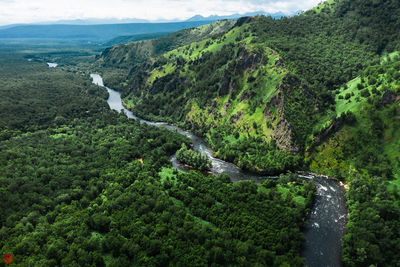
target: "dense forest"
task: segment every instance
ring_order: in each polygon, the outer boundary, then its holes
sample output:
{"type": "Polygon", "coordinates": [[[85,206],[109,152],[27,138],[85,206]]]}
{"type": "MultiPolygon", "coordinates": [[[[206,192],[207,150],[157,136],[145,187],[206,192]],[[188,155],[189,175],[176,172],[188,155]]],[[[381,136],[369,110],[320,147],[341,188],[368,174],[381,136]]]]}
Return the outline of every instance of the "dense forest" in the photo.
{"type": "MultiPolygon", "coordinates": [[[[328,0],[313,9],[291,18],[250,17],[238,19],[233,27],[207,38],[178,46],[165,46],[163,53],[149,55],[146,61],[129,69],[129,59],[124,58],[121,65],[127,69],[127,75],[105,77],[105,81],[123,92],[125,105],[140,116],[152,120],[162,120],[177,124],[205,137],[217,157],[230,161],[243,168],[255,172],[272,175],[291,170],[308,170],[336,177],[349,183],[350,189],[347,193],[349,211],[347,233],[343,240],[343,259],[346,266],[366,266],[373,265],[396,266],[400,264],[396,255],[400,234],[398,230],[400,177],[399,92],[400,85],[399,52],[400,32],[395,30],[400,27],[400,2],[380,0],[328,0]]],[[[106,68],[118,68],[119,48],[115,47],[111,59],[106,52],[99,58],[106,68]]]]}
{"type": "Polygon", "coordinates": [[[208,157],[207,155],[204,155],[199,152],[187,148],[186,144],[182,144],[181,148],[176,152],[176,158],[181,162],[201,171],[206,171],[210,170],[212,166],[212,162],[211,161],[208,157]]]}
{"type": "Polygon", "coordinates": [[[345,184],[348,210],[346,232],[342,239],[342,258],[344,266],[400,266],[400,98],[400,31],[400,0],[328,0],[310,10],[289,18],[276,19],[260,16],[221,21],[168,34],[158,32],[118,37],[109,41],[109,45],[130,41],[135,42],[111,47],[70,41],[35,40],[28,45],[22,40],[0,42],[0,211],[0,257],[10,253],[16,266],[304,266],[305,260],[300,256],[304,239],[303,231],[315,199],[320,198],[312,181],[298,176],[295,171],[307,171],[335,177],[345,184]],[[122,92],[123,104],[139,116],[150,120],[170,122],[203,137],[213,149],[215,157],[229,161],[252,174],[277,175],[276,179],[265,179],[258,184],[253,181],[232,182],[228,175],[210,175],[211,163],[208,157],[192,149],[191,141],[183,135],[133,120],[109,108],[106,89],[92,85],[89,75],[95,71],[101,74],[107,85],[122,92]],[[179,162],[194,167],[187,173],[173,168],[170,159],[174,153],[179,162]],[[48,68],[45,62],[58,62],[58,68],[48,68]]]}
{"type": "Polygon", "coordinates": [[[91,85],[89,77],[56,68],[48,68],[44,62],[27,61],[24,52],[4,50],[0,58],[0,118],[0,207],[3,215],[0,219],[0,255],[11,254],[17,266],[204,266],[237,265],[302,266],[305,260],[300,257],[301,244],[304,239],[301,229],[306,215],[310,210],[315,192],[312,182],[290,174],[258,184],[248,181],[232,183],[227,176],[206,175],[196,171],[183,173],[171,168],[169,157],[185,144],[188,148],[191,141],[182,135],[127,119],[124,115],[110,110],[106,102],[107,92],[103,88],[91,85]]]}
{"type": "Polygon", "coordinates": [[[398,252],[400,248],[399,235],[400,237],[400,209],[399,205],[400,196],[397,189],[396,191],[388,191],[389,184],[387,178],[377,177],[378,176],[368,177],[364,175],[354,174],[351,178],[351,186],[346,195],[349,208],[349,221],[346,226],[347,232],[343,239],[343,260],[346,266],[396,266],[400,265],[400,260],[398,256],[398,252]]]}

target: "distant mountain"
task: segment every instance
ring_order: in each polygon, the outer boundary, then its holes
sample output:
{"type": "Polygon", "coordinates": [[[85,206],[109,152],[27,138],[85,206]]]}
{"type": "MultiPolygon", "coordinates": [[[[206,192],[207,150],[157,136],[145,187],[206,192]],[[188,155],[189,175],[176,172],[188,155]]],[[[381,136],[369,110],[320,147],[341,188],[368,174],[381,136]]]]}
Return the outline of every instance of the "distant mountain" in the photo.
{"type": "Polygon", "coordinates": [[[157,33],[141,34],[126,36],[119,36],[108,41],[103,44],[103,45],[108,46],[112,46],[120,44],[124,44],[144,40],[154,39],[163,37],[171,33],[167,32],[163,32],[161,33],[157,33]]]}
{"type": "Polygon", "coordinates": [[[0,26],[0,30],[5,29],[12,28],[13,27],[26,25],[28,24],[8,24],[10,25],[6,25],[0,26]]]}
{"type": "Polygon", "coordinates": [[[213,15],[206,17],[205,17],[201,15],[196,15],[192,17],[185,21],[213,21],[225,19],[237,19],[241,17],[251,16],[260,15],[270,16],[274,18],[280,18],[286,16],[290,16],[300,13],[298,12],[288,14],[282,13],[284,12],[269,13],[262,11],[257,11],[253,12],[250,12],[242,14],[235,14],[224,16],[213,15]]]}
{"type": "Polygon", "coordinates": [[[200,15],[196,15],[186,20],[174,19],[164,19],[150,20],[135,18],[120,19],[116,18],[96,18],[78,19],[68,20],[46,21],[39,22],[33,23],[22,23],[6,25],[1,25],[0,28],[1,29],[9,28],[17,26],[40,25],[94,25],[117,24],[144,23],[161,23],[184,22],[207,21],[213,21],[225,19],[237,19],[241,17],[247,16],[251,16],[260,15],[270,16],[274,18],[278,18],[286,16],[289,17],[300,13],[303,11],[299,11],[291,13],[278,12],[274,13],[270,13],[262,11],[255,11],[242,14],[234,14],[223,16],[216,15],[212,15],[207,17],[200,15]]]}
{"type": "Polygon", "coordinates": [[[66,20],[61,20],[52,22],[48,22],[38,23],[39,24],[44,24],[48,25],[55,24],[79,25],[92,25],[111,24],[115,24],[136,23],[150,23],[151,21],[143,19],[129,18],[131,19],[121,19],[113,18],[107,19],[99,18],[93,18],[91,19],[86,19],[66,20]]]}
{"type": "Polygon", "coordinates": [[[115,24],[89,25],[65,25],[61,24],[53,25],[23,25],[6,28],[0,28],[0,38],[39,38],[68,39],[94,41],[100,41],[109,40],[121,36],[125,36],[141,34],[146,34],[168,32],[175,32],[183,29],[196,27],[202,25],[210,23],[210,21],[195,21],[191,22],[159,23],[137,23],[115,24]]]}

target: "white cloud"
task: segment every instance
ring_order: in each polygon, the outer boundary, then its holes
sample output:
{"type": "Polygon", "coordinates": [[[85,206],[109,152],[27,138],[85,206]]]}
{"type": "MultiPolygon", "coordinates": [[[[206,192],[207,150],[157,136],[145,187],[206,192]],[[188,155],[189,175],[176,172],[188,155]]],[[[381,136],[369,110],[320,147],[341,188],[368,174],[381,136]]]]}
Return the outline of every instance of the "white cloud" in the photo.
{"type": "Polygon", "coordinates": [[[72,19],[103,18],[136,18],[153,20],[162,19],[183,19],[188,18],[196,14],[200,14],[206,16],[214,14],[223,15],[255,11],[278,12],[276,11],[291,12],[308,9],[317,4],[321,0],[251,0],[249,1],[239,0],[137,0],[30,0],[0,0],[0,24],[25,23],[72,19]]]}

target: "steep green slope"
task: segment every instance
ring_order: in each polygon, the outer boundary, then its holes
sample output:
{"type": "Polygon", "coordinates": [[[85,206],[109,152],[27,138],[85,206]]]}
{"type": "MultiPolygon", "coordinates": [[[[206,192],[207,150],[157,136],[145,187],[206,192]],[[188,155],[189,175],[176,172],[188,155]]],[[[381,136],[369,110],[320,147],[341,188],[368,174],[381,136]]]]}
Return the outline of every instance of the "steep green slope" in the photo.
{"type": "Polygon", "coordinates": [[[186,44],[219,35],[225,32],[231,28],[235,22],[232,20],[224,20],[194,28],[186,29],[173,33],[161,38],[147,40],[114,46],[106,49],[99,58],[97,62],[97,68],[102,70],[104,80],[106,84],[123,92],[129,93],[130,85],[125,82],[126,77],[132,72],[142,69],[141,64],[152,64],[154,58],[164,53],[186,44]]]}
{"type": "MultiPolygon", "coordinates": [[[[124,90],[125,104],[142,117],[179,123],[190,129],[206,136],[217,156],[233,161],[241,167],[261,172],[271,173],[298,168],[301,164],[300,158],[292,155],[301,155],[312,147],[314,138],[326,126],[322,123],[325,117],[335,112],[335,91],[344,83],[355,78],[359,71],[378,62],[382,51],[395,49],[398,34],[386,30],[399,25],[398,2],[377,1],[368,3],[356,1],[329,1],[317,8],[321,12],[309,11],[295,17],[276,20],[264,17],[244,18],[239,20],[231,30],[213,38],[181,46],[131,70],[127,79],[122,78],[117,88],[124,90]],[[359,20],[364,24],[361,31],[359,20]]],[[[101,59],[116,60],[123,68],[128,62],[137,63],[128,57],[130,51],[115,46],[113,56],[106,50],[101,59]]],[[[146,53],[136,50],[141,56],[146,57],[146,53]]]]}
{"type": "Polygon", "coordinates": [[[141,63],[149,58],[154,57],[178,47],[193,42],[208,38],[224,32],[234,25],[234,21],[230,20],[222,20],[195,28],[185,29],[158,39],[146,40],[141,41],[128,44],[118,45],[107,49],[102,53],[101,62],[104,66],[115,66],[119,68],[124,67],[129,69],[138,63],[141,63]]]}
{"type": "Polygon", "coordinates": [[[233,161],[241,167],[271,174],[280,172],[286,169],[295,169],[300,163],[300,158],[284,151],[297,152],[304,149],[306,136],[310,129],[306,125],[312,125],[313,113],[316,108],[316,101],[310,89],[287,70],[276,52],[253,41],[255,37],[250,34],[248,24],[240,25],[244,22],[240,19],[234,28],[218,38],[208,39],[181,47],[166,53],[145,69],[134,73],[130,82],[133,86],[132,94],[124,99],[127,106],[143,117],[156,120],[166,120],[176,123],[181,123],[185,127],[200,134],[206,135],[217,156],[233,161]],[[300,105],[304,106],[301,113],[295,111],[300,105]]]}
{"type": "Polygon", "coordinates": [[[123,101],[135,112],[150,119],[165,120],[180,124],[205,136],[218,156],[232,161],[242,167],[261,172],[272,173],[301,166],[301,156],[306,157],[304,168],[350,181],[350,189],[347,193],[349,212],[347,233],[343,239],[343,259],[346,266],[397,266],[400,232],[399,159],[400,155],[399,92],[400,69],[396,51],[400,50],[400,19],[400,1],[370,0],[341,0],[324,2],[318,7],[295,17],[276,20],[264,17],[242,18],[230,31],[216,38],[185,45],[162,55],[153,62],[132,70],[129,76],[123,79],[130,91],[123,101]]]}
{"type": "MultiPolygon", "coordinates": [[[[272,173],[301,166],[301,160],[293,154],[301,155],[312,148],[320,133],[330,123],[324,120],[337,113],[335,93],[346,82],[353,79],[367,66],[378,64],[382,52],[396,49],[399,34],[386,29],[398,27],[400,22],[399,3],[395,1],[326,1],[317,8],[319,12],[312,10],[295,17],[276,20],[264,17],[244,18],[239,20],[232,29],[213,38],[184,45],[162,54],[158,58],[132,68],[128,77],[120,79],[118,88],[124,91],[126,105],[142,116],[150,119],[163,120],[179,123],[190,129],[206,136],[217,156],[233,161],[242,167],[261,172],[272,173]]],[[[139,62],[127,56],[126,49],[115,47],[112,56],[107,50],[100,59],[119,62],[122,67],[139,62]]],[[[149,54],[132,49],[144,58],[149,54]]]]}
{"type": "Polygon", "coordinates": [[[311,150],[309,161],[311,170],[346,179],[350,181],[350,189],[347,193],[349,212],[349,222],[347,226],[347,233],[343,240],[343,259],[346,266],[366,266],[370,265],[393,266],[399,265],[397,254],[400,248],[399,238],[400,234],[400,131],[400,59],[397,52],[382,58],[380,65],[370,66],[361,75],[337,90],[335,110],[320,122],[329,126],[322,130],[318,137],[318,145],[311,150]]]}
{"type": "Polygon", "coordinates": [[[336,101],[335,110],[322,119],[319,125],[326,125],[319,135],[319,139],[329,139],[316,147],[310,158],[310,168],[315,171],[323,172],[336,177],[344,178],[350,176],[353,170],[376,176],[394,177],[400,180],[399,160],[400,154],[400,125],[399,121],[400,85],[400,60],[396,52],[382,60],[382,64],[368,67],[361,75],[343,86],[336,93],[336,101]],[[336,132],[331,130],[336,128],[336,132]]]}
{"type": "Polygon", "coordinates": [[[322,2],[315,7],[308,11],[308,13],[317,14],[322,12],[323,13],[329,13],[334,11],[335,10],[335,6],[337,6],[337,0],[327,0],[323,2],[322,2]]]}

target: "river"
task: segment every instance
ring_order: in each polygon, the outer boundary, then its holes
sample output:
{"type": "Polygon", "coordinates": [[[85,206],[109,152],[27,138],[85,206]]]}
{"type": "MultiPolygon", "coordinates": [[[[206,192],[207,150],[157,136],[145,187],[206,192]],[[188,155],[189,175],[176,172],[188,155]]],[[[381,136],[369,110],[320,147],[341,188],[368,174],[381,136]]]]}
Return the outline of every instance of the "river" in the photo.
{"type": "MultiPolygon", "coordinates": [[[[301,254],[306,260],[306,265],[310,267],[321,267],[328,266],[332,267],[341,266],[341,239],[345,232],[346,218],[346,210],[345,193],[337,181],[317,176],[307,175],[302,177],[312,179],[317,189],[317,195],[312,209],[308,219],[308,223],[304,230],[304,234],[306,239],[301,254]]],[[[278,178],[274,176],[269,177],[256,175],[245,172],[235,165],[231,163],[213,157],[212,149],[206,143],[203,139],[189,132],[183,130],[178,127],[161,122],[152,122],[137,117],[130,111],[125,108],[122,103],[120,93],[105,86],[101,76],[97,74],[90,74],[94,84],[101,86],[106,88],[109,94],[108,103],[111,109],[125,113],[128,118],[136,119],[143,123],[159,127],[163,127],[186,136],[192,140],[195,150],[207,155],[212,160],[212,167],[211,172],[214,174],[226,174],[230,176],[232,181],[249,180],[259,183],[265,179],[278,178]]],[[[183,171],[188,171],[185,167],[176,160],[175,156],[171,156],[171,161],[174,168],[183,171]]]]}
{"type": "MultiPolygon", "coordinates": [[[[48,62],[47,64],[49,68],[55,68],[59,65],[56,63],[52,63],[48,62]]],[[[28,60],[29,62],[29,59],[28,60]]]]}

